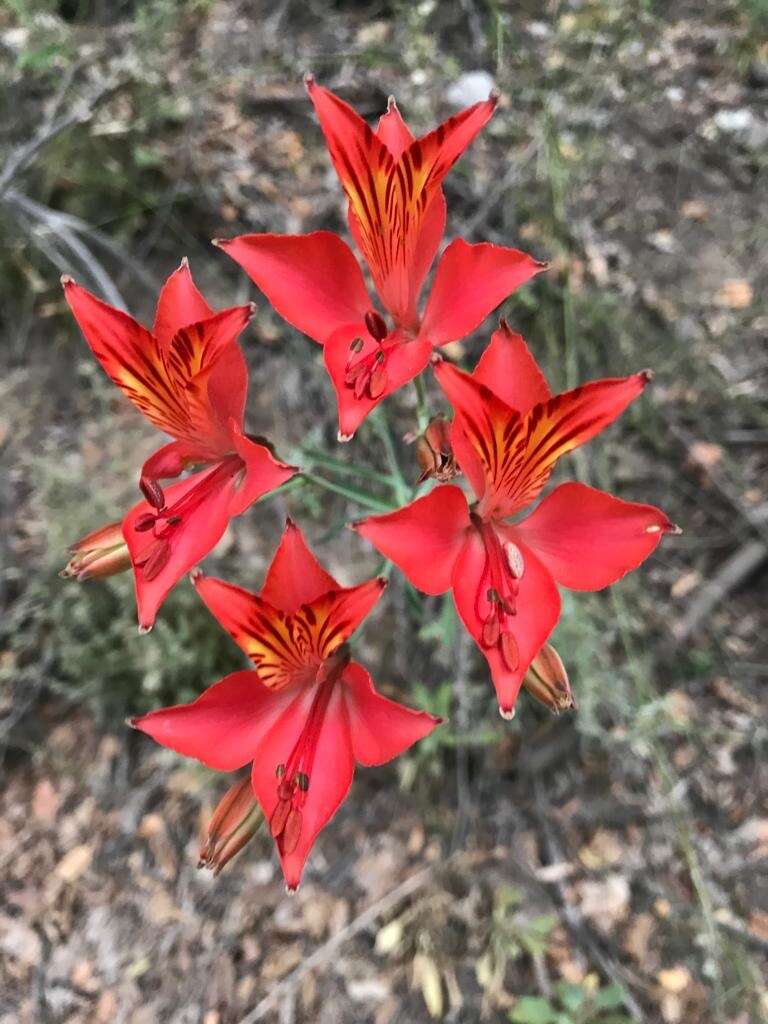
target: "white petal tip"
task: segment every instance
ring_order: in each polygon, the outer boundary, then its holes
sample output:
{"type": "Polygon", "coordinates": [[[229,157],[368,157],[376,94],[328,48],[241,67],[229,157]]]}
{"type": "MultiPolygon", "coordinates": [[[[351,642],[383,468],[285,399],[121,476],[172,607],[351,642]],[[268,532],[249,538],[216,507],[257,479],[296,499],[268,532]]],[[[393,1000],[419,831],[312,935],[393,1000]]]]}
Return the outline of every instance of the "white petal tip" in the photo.
{"type": "Polygon", "coordinates": [[[499,713],[502,719],[509,721],[513,720],[515,716],[515,709],[513,708],[506,709],[499,705],[499,713]]]}
{"type": "Polygon", "coordinates": [[[286,883],[285,887],[285,891],[286,895],[290,896],[294,896],[298,891],[299,885],[292,886],[286,883]]]}
{"type": "Polygon", "coordinates": [[[349,443],[352,439],[354,435],[352,434],[346,434],[340,431],[337,434],[337,439],[339,443],[349,443]]]}
{"type": "Polygon", "coordinates": [[[152,631],[153,625],[151,624],[148,625],[144,624],[139,624],[138,631],[139,635],[145,635],[152,631]]]}

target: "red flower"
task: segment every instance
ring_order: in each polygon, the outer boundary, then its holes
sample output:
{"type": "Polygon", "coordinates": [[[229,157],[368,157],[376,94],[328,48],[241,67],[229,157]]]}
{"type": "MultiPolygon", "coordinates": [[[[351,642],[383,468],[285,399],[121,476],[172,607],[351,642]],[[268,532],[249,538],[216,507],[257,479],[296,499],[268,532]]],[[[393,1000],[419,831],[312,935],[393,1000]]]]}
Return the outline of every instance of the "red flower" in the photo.
{"type": "Polygon", "coordinates": [[[131,723],[164,745],[222,771],[233,771],[252,761],[252,788],[274,835],[287,886],[294,891],[299,884],[303,866],[316,837],[344,800],[352,781],[355,761],[367,766],[386,763],[430,732],[440,719],[405,707],[378,695],[366,670],[350,660],[346,642],[378,600],[386,582],[377,578],[352,588],[342,588],[315,560],[298,528],[289,521],[259,596],[216,579],[197,576],[195,586],[211,612],[253,661],[257,671],[240,671],[227,676],[191,704],[154,711],[131,723]]]}
{"type": "Polygon", "coordinates": [[[324,347],[325,363],[337,394],[341,440],[349,440],[363,420],[379,401],[418,375],[426,366],[434,348],[468,335],[510,293],[546,266],[517,250],[486,243],[471,245],[458,238],[449,245],[437,264],[432,290],[421,315],[418,311],[419,294],[444,232],[446,209],[440,183],[492,114],[498,101],[495,95],[466,109],[416,141],[392,100],[374,132],[347,103],[309,78],[307,83],[332,159],[347,196],[350,233],[368,265],[382,305],[391,317],[392,327],[374,308],[356,257],[342,238],[325,230],[303,235],[251,234],[216,243],[247,271],[281,316],[324,347]]]}
{"type": "Polygon", "coordinates": [[[629,377],[595,381],[554,397],[523,339],[502,323],[471,376],[442,361],[434,368],[439,382],[456,412],[451,432],[452,449],[477,498],[471,506],[458,486],[442,486],[396,512],[363,520],[354,527],[403,570],[414,586],[432,595],[452,589],[458,613],[489,663],[502,715],[511,718],[521,681],[559,618],[560,601],[556,583],[578,590],[600,590],[640,564],[654,550],[664,532],[677,530],[664,514],[652,506],[625,502],[581,483],[561,483],[523,521],[507,521],[538,497],[560,456],[591,439],[615,419],[644,388],[651,375],[646,371],[629,377]]]}
{"type": "Polygon", "coordinates": [[[158,450],[142,467],[140,485],[146,499],[124,517],[123,532],[133,563],[140,627],[144,632],[151,627],[162,601],[181,576],[211,551],[223,534],[230,518],[245,511],[257,498],[288,480],[297,470],[276,460],[267,446],[251,440],[242,430],[248,379],[247,366],[235,339],[253,315],[251,305],[213,312],[195,286],[185,259],[161,289],[152,333],[124,312],[105,304],[66,276],[62,280],[65,296],[88,343],[107,374],[154,426],[176,439],[158,450]],[[176,477],[194,463],[205,467],[164,491],[158,480],[176,477]]]}

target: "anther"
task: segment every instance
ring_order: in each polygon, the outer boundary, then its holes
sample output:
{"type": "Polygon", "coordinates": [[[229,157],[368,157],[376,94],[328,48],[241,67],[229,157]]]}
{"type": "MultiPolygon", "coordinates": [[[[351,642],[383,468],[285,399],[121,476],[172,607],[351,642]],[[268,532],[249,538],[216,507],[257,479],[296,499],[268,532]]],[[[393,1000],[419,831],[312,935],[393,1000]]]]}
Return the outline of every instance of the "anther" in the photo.
{"type": "Polygon", "coordinates": [[[386,338],[388,332],[386,323],[380,314],[375,310],[369,310],[365,315],[365,320],[366,326],[370,334],[376,341],[381,342],[386,338]]]}
{"type": "Polygon", "coordinates": [[[364,345],[363,338],[357,337],[350,343],[350,351],[354,353],[360,353],[362,350],[364,345]]]}
{"type": "Polygon", "coordinates": [[[134,530],[137,532],[144,532],[154,527],[157,520],[157,517],[152,513],[147,512],[138,516],[134,524],[134,530]]]}
{"type": "Polygon", "coordinates": [[[281,841],[282,853],[285,855],[292,853],[296,849],[300,837],[302,821],[302,814],[297,808],[291,808],[287,816],[281,835],[281,841]]]}
{"type": "Polygon", "coordinates": [[[518,667],[520,658],[518,645],[513,635],[509,632],[505,632],[501,634],[499,641],[502,657],[509,671],[515,671],[518,667]]]}
{"type": "Polygon", "coordinates": [[[484,621],[482,632],[482,641],[484,646],[490,648],[496,646],[499,640],[500,634],[500,628],[498,616],[495,611],[484,621]]]}
{"type": "Polygon", "coordinates": [[[377,399],[382,395],[386,387],[387,381],[387,374],[381,362],[379,362],[374,368],[370,375],[368,383],[368,393],[371,399],[377,399]]]}
{"type": "Polygon", "coordinates": [[[171,556],[171,546],[166,540],[158,539],[150,547],[145,555],[135,561],[135,565],[142,570],[143,577],[146,582],[150,582],[158,576],[167,565],[171,556]]]}
{"type": "Polygon", "coordinates": [[[309,788],[309,776],[303,772],[297,772],[295,778],[296,785],[303,792],[307,792],[309,788]]]}
{"type": "Polygon", "coordinates": [[[285,763],[281,763],[277,765],[275,774],[278,779],[280,779],[284,776],[285,772],[285,763]]]}
{"type": "Polygon", "coordinates": [[[158,510],[164,509],[165,504],[165,499],[163,489],[156,480],[141,476],[139,487],[148,503],[158,510]]]}
{"type": "Polygon", "coordinates": [[[277,838],[283,831],[291,809],[291,805],[288,800],[280,799],[274,810],[269,823],[271,835],[277,838]]]}
{"type": "Polygon", "coordinates": [[[521,550],[514,544],[508,541],[504,546],[505,553],[508,566],[513,577],[517,580],[523,577],[525,566],[524,560],[521,550]]]}

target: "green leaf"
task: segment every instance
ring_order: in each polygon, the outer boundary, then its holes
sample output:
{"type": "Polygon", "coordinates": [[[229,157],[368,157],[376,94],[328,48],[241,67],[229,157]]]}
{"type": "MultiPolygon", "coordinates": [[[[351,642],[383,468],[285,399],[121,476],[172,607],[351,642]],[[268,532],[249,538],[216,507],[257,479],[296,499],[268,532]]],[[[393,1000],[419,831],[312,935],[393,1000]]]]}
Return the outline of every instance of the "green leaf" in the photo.
{"type": "Polygon", "coordinates": [[[514,1024],[555,1024],[558,1016],[548,1001],[544,998],[524,995],[510,1012],[510,1021],[514,1024]]]}
{"type": "Polygon", "coordinates": [[[556,987],[557,995],[560,1002],[565,1009],[569,1011],[576,1011],[585,1003],[586,994],[581,985],[567,982],[559,982],[556,987]]]}
{"type": "Polygon", "coordinates": [[[604,1010],[610,1010],[619,1008],[623,1006],[625,1002],[624,992],[621,986],[617,984],[612,984],[601,989],[592,996],[592,1004],[595,1009],[604,1010]]]}

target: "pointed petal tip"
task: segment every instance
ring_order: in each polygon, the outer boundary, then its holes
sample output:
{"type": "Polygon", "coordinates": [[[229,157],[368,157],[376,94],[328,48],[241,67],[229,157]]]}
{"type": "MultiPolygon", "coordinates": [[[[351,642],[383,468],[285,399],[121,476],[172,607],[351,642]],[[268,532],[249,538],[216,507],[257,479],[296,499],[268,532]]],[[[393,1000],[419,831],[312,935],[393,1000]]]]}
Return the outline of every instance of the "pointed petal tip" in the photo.
{"type": "Polygon", "coordinates": [[[441,363],[445,361],[444,357],[439,351],[435,350],[432,354],[430,358],[430,362],[433,367],[437,366],[441,363]]]}
{"type": "Polygon", "coordinates": [[[387,112],[390,113],[397,108],[396,100],[394,95],[390,94],[387,99],[387,112]]]}
{"type": "Polygon", "coordinates": [[[148,634],[153,628],[153,623],[140,623],[138,627],[138,633],[142,636],[148,634]]]}
{"type": "Polygon", "coordinates": [[[257,313],[257,305],[255,301],[251,301],[247,304],[249,309],[248,320],[252,319],[257,313]]]}
{"type": "Polygon", "coordinates": [[[490,90],[488,98],[488,102],[492,104],[494,108],[498,105],[501,97],[501,94],[498,88],[495,87],[490,90]]]}
{"type": "Polygon", "coordinates": [[[499,713],[502,719],[509,721],[513,720],[516,712],[514,707],[506,708],[499,704],[499,713]]]}
{"type": "Polygon", "coordinates": [[[655,371],[649,368],[645,368],[639,372],[638,376],[640,376],[645,384],[651,383],[655,377],[655,371]]]}
{"type": "Polygon", "coordinates": [[[140,716],[129,716],[124,718],[124,724],[128,727],[134,730],[139,730],[138,722],[140,716]]]}
{"type": "Polygon", "coordinates": [[[285,884],[285,891],[286,895],[290,896],[294,896],[298,892],[300,883],[297,882],[294,886],[288,883],[285,884]]]}
{"type": "Polygon", "coordinates": [[[62,274],[60,277],[60,283],[65,289],[70,286],[74,285],[76,283],[70,274],[62,274]]]}
{"type": "Polygon", "coordinates": [[[386,577],[380,576],[375,578],[379,586],[382,591],[388,587],[389,581],[386,577]]]}
{"type": "Polygon", "coordinates": [[[211,244],[215,247],[225,250],[228,245],[233,241],[233,239],[219,238],[215,238],[211,240],[211,244]]]}
{"type": "Polygon", "coordinates": [[[189,260],[187,256],[183,256],[180,262],[179,269],[189,269],[189,260]]]}
{"type": "Polygon", "coordinates": [[[683,534],[683,528],[678,525],[674,523],[670,523],[666,529],[665,533],[666,532],[673,536],[678,536],[683,534]]]}
{"type": "Polygon", "coordinates": [[[354,438],[354,433],[346,434],[339,430],[337,434],[337,441],[340,443],[348,443],[354,438]]]}
{"type": "Polygon", "coordinates": [[[311,72],[305,72],[303,76],[303,83],[308,92],[311,92],[316,85],[314,74],[311,72]]]}
{"type": "Polygon", "coordinates": [[[191,583],[195,586],[197,586],[198,582],[202,579],[204,575],[202,571],[199,567],[195,567],[189,572],[188,577],[191,583]]]}

